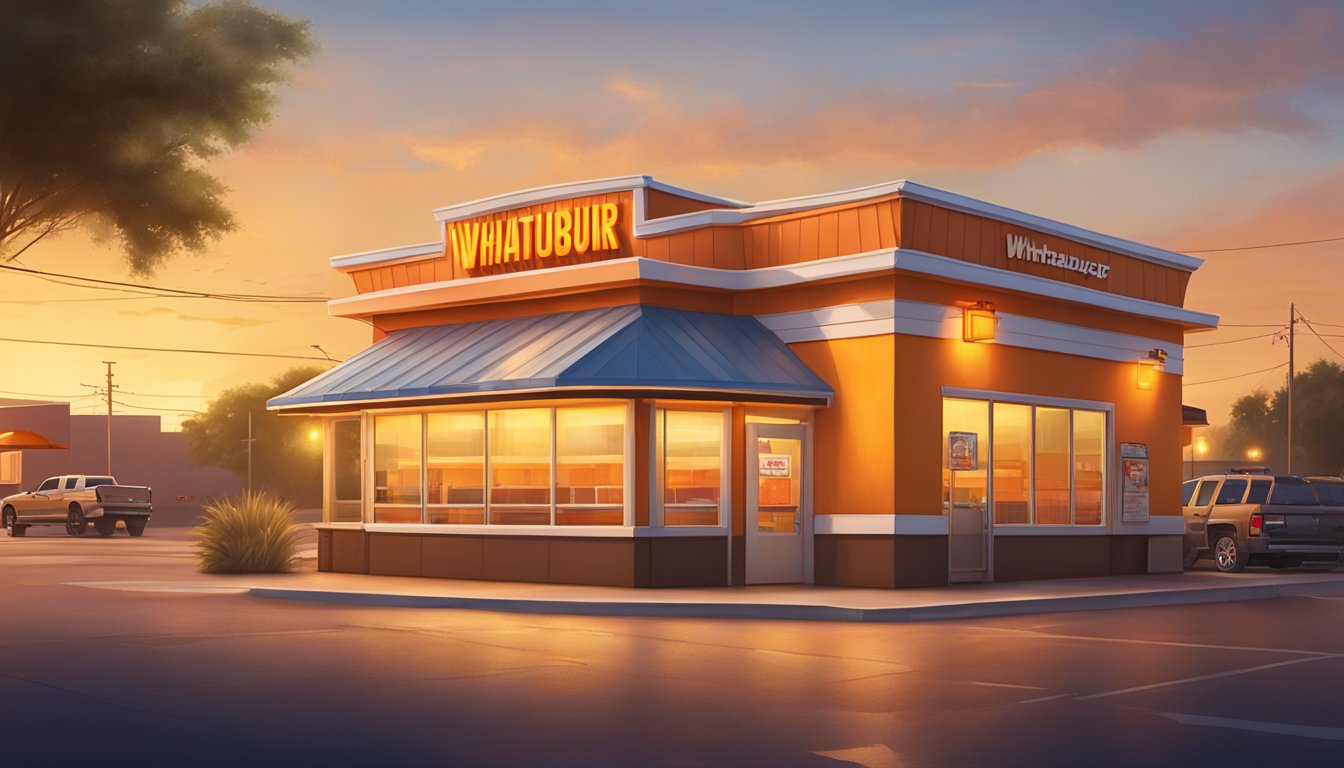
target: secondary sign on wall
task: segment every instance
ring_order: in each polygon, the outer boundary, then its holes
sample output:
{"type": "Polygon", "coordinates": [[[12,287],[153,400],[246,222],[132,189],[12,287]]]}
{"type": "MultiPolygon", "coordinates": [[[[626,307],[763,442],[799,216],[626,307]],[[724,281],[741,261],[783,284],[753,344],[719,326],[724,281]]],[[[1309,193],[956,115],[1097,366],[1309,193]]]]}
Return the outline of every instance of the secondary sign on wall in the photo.
{"type": "Polygon", "coordinates": [[[1056,251],[1047,245],[1038,246],[1032,238],[1011,233],[1006,235],[1007,255],[1010,262],[1014,260],[1041,264],[1062,270],[1076,272],[1103,280],[1107,279],[1110,269],[1109,265],[1056,251]]]}

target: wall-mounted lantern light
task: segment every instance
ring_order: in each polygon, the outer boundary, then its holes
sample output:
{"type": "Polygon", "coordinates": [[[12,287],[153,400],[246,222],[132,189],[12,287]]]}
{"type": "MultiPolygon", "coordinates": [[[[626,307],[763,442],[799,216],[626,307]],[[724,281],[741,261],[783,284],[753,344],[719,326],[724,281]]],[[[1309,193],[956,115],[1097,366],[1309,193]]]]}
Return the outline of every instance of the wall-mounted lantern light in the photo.
{"type": "Polygon", "coordinates": [[[963,340],[968,342],[993,341],[996,333],[997,317],[992,304],[987,302],[977,302],[963,307],[963,340]]]}
{"type": "Polygon", "coordinates": [[[1159,348],[1155,348],[1148,351],[1145,357],[1138,361],[1136,385],[1139,390],[1152,390],[1156,380],[1156,375],[1168,357],[1166,351],[1159,348]]]}

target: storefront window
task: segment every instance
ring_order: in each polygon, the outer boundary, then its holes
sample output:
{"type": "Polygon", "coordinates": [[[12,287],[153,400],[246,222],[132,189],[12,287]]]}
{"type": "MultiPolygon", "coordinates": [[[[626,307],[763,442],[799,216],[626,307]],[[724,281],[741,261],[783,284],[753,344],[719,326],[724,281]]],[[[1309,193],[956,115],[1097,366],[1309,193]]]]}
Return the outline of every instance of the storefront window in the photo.
{"type": "Polygon", "coordinates": [[[657,440],[660,450],[660,476],[662,480],[662,516],[664,526],[716,526],[721,524],[721,479],[724,437],[724,417],[722,411],[678,411],[659,409],[657,413],[657,440]]]}
{"type": "Polygon", "coordinates": [[[332,508],[329,512],[329,522],[358,522],[362,521],[361,426],[359,419],[345,419],[332,422],[333,446],[332,467],[332,508]]]}
{"type": "Polygon", "coordinates": [[[1066,525],[1070,523],[1070,468],[1069,464],[1070,424],[1070,414],[1069,409],[1038,407],[1036,411],[1035,438],[1035,477],[1034,498],[1037,524],[1054,525],[1066,525]]]}
{"type": "Polygon", "coordinates": [[[993,408],[994,428],[993,451],[994,524],[1030,524],[1032,463],[1032,407],[1028,405],[995,402],[993,408]]]}
{"type": "Polygon", "coordinates": [[[374,417],[374,523],[421,523],[421,414],[405,414],[401,415],[384,415],[374,417]]]}
{"type": "Polygon", "coordinates": [[[955,508],[983,510],[988,501],[989,404],[984,401],[953,399],[943,399],[943,419],[944,429],[942,482],[944,511],[948,512],[955,508]]]}
{"type": "Polygon", "coordinates": [[[1078,525],[1100,525],[1103,520],[1103,504],[1105,484],[1105,414],[1096,411],[1074,410],[1073,416],[1074,494],[1074,523],[1078,525]]]}
{"type": "Polygon", "coordinates": [[[556,525],[622,525],[624,521],[624,468],[626,407],[621,405],[579,408],[558,408],[556,412],[556,525]]]}
{"type": "Polygon", "coordinates": [[[485,414],[481,412],[429,413],[426,418],[427,434],[427,522],[433,524],[482,524],[485,520],[484,490],[485,478],[485,414]]]}
{"type": "Polygon", "coordinates": [[[1106,515],[1107,415],[1104,411],[997,401],[945,398],[943,402],[944,428],[943,455],[943,501],[945,513],[955,509],[968,509],[992,499],[994,525],[1103,525],[1106,515]],[[992,433],[992,454],[986,452],[987,436],[992,433]]]}
{"type": "Polygon", "coordinates": [[[549,407],[493,411],[489,412],[490,501],[489,514],[491,524],[516,525],[549,525],[551,521],[551,461],[552,411],[549,407]]]}

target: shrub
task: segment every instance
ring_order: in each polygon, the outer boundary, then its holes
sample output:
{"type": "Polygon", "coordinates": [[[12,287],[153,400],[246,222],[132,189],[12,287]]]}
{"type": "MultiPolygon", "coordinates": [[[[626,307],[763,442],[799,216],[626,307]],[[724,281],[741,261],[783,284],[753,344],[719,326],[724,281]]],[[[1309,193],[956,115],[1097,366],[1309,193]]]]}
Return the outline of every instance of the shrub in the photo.
{"type": "Polygon", "coordinates": [[[238,497],[212,501],[205,505],[203,521],[197,528],[196,556],[203,573],[277,573],[287,571],[297,543],[298,529],[295,524],[293,504],[263,491],[244,493],[238,497]]]}

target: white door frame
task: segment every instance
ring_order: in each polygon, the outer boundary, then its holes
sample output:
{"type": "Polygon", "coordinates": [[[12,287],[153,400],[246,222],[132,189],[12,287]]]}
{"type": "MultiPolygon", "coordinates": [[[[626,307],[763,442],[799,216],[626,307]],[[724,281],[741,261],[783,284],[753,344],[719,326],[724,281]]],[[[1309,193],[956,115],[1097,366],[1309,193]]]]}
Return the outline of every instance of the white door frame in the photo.
{"type": "Polygon", "coordinates": [[[753,541],[761,534],[756,530],[759,487],[758,439],[763,438],[797,439],[802,441],[800,479],[802,484],[799,494],[799,534],[801,538],[801,583],[815,584],[814,569],[813,456],[812,441],[813,429],[811,423],[787,424],[747,423],[746,428],[746,449],[742,458],[746,465],[745,511],[744,530],[746,584],[761,583],[751,581],[753,541]]]}

